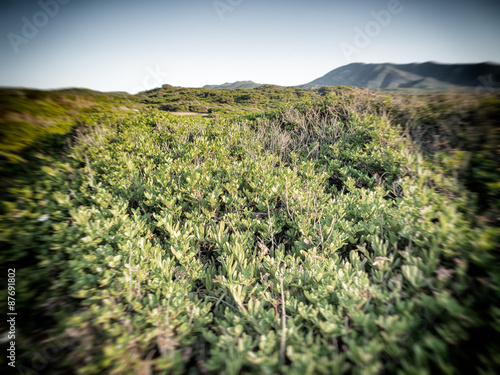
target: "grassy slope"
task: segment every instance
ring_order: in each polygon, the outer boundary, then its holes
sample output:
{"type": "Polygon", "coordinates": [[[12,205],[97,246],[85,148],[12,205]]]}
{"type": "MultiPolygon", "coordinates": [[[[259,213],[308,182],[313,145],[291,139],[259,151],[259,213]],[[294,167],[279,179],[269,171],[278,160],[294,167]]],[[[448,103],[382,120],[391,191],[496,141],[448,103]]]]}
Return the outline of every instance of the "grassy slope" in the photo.
{"type": "Polygon", "coordinates": [[[103,93],[85,89],[67,89],[51,91],[45,91],[30,89],[10,89],[2,88],[0,92],[0,155],[5,160],[9,160],[14,163],[24,161],[22,154],[24,150],[40,142],[63,139],[79,123],[83,123],[87,120],[86,116],[97,111],[125,111],[141,107],[134,96],[128,94],[112,93],[103,93]]]}
{"type": "MultiPolygon", "coordinates": [[[[401,98],[385,99],[365,91],[341,89],[317,104],[307,101],[262,115],[209,119],[176,117],[154,109],[122,117],[115,113],[87,119],[96,125],[61,157],[40,160],[41,168],[14,192],[18,201],[9,203],[2,221],[3,241],[12,247],[2,254],[2,265],[18,265],[19,308],[33,314],[48,313],[52,330],[26,326],[32,336],[20,335],[19,343],[30,349],[18,358],[26,370],[35,368],[33,357],[42,350],[29,345],[47,337],[57,352],[51,368],[72,369],[83,373],[159,371],[182,372],[318,373],[441,372],[497,368],[499,313],[498,230],[476,221],[470,198],[457,180],[465,170],[443,156],[456,154],[421,134],[431,120],[443,128],[449,103],[433,109],[426,102],[409,104],[401,98]],[[400,134],[404,132],[385,119],[384,112],[400,122],[412,122],[406,130],[426,154],[439,155],[433,165],[423,159],[417,148],[400,134]]],[[[271,92],[262,107],[279,107],[271,92]]],[[[483,200],[490,211],[494,212],[494,197],[483,200]]],[[[489,152],[469,146],[471,155],[489,152]]]]}

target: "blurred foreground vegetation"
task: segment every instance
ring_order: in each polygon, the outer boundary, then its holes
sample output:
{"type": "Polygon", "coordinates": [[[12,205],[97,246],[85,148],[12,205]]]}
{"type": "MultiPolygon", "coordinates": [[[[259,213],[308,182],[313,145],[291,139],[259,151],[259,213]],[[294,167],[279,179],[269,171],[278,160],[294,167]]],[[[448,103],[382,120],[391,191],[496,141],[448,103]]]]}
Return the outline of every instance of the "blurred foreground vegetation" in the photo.
{"type": "Polygon", "coordinates": [[[343,87],[309,90],[264,86],[251,90],[184,89],[167,86],[135,95],[98,93],[81,90],[49,92],[17,89],[1,91],[2,215],[2,270],[17,268],[16,307],[23,318],[18,324],[16,365],[22,373],[220,373],[361,374],[396,373],[496,373],[499,369],[500,334],[499,203],[500,194],[499,147],[500,96],[455,93],[417,95],[377,93],[368,90],[343,87]],[[180,116],[169,112],[194,112],[200,116],[180,116]]]}

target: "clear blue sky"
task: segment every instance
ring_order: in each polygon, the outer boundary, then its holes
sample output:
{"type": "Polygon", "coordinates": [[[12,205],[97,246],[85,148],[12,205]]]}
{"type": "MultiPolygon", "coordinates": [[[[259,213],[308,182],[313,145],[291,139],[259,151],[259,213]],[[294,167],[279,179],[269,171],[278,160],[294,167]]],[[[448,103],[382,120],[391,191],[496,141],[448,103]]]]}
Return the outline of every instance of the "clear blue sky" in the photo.
{"type": "Polygon", "coordinates": [[[104,91],[124,91],[135,92],[168,83],[176,86],[193,87],[242,80],[287,85],[307,83],[342,65],[352,62],[378,63],[383,62],[405,63],[431,61],[447,63],[460,63],[490,61],[500,62],[500,2],[481,0],[384,0],[339,1],[331,0],[47,0],[3,0],[0,6],[1,51],[0,86],[17,86],[43,88],[84,87],[104,91]]]}

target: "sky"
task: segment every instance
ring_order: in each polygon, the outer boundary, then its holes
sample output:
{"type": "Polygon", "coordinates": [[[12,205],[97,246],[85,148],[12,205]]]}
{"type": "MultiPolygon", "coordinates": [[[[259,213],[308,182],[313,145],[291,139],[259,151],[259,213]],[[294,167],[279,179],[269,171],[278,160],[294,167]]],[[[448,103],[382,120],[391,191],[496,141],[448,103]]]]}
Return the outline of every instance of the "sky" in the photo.
{"type": "Polygon", "coordinates": [[[375,63],[404,63],[432,61],[446,63],[500,62],[500,2],[483,0],[346,0],[112,0],[2,0],[0,7],[0,86],[43,88],[83,87],[101,91],[125,91],[133,93],[161,86],[166,83],[176,86],[193,87],[243,80],[287,86],[307,83],[338,67],[354,62],[375,63]]]}

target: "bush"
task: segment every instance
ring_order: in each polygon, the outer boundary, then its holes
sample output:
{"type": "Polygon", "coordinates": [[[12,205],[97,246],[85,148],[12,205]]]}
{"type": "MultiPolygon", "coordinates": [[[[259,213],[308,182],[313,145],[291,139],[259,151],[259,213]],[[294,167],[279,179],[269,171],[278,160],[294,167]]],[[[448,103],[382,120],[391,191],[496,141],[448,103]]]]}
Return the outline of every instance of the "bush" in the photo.
{"type": "MultiPolygon", "coordinates": [[[[119,117],[111,114],[96,121],[102,125],[80,136],[63,160],[50,160],[42,167],[34,183],[18,189],[19,201],[10,202],[1,220],[4,241],[11,249],[2,253],[3,264],[31,255],[45,272],[48,293],[40,296],[37,308],[53,315],[58,322],[56,332],[65,339],[66,367],[84,373],[164,372],[169,373],[350,373],[369,374],[386,373],[497,372],[500,318],[497,228],[477,228],[462,211],[470,203],[459,182],[442,171],[447,162],[442,157],[442,167],[429,164],[402,134],[402,130],[352,97],[343,103],[331,93],[323,102],[303,101],[262,116],[243,118],[224,116],[214,119],[175,116],[155,110],[119,117]]],[[[30,299],[30,279],[37,267],[23,270],[23,291],[30,299]]],[[[19,361],[29,367],[33,352],[23,351],[19,361]]]]}

